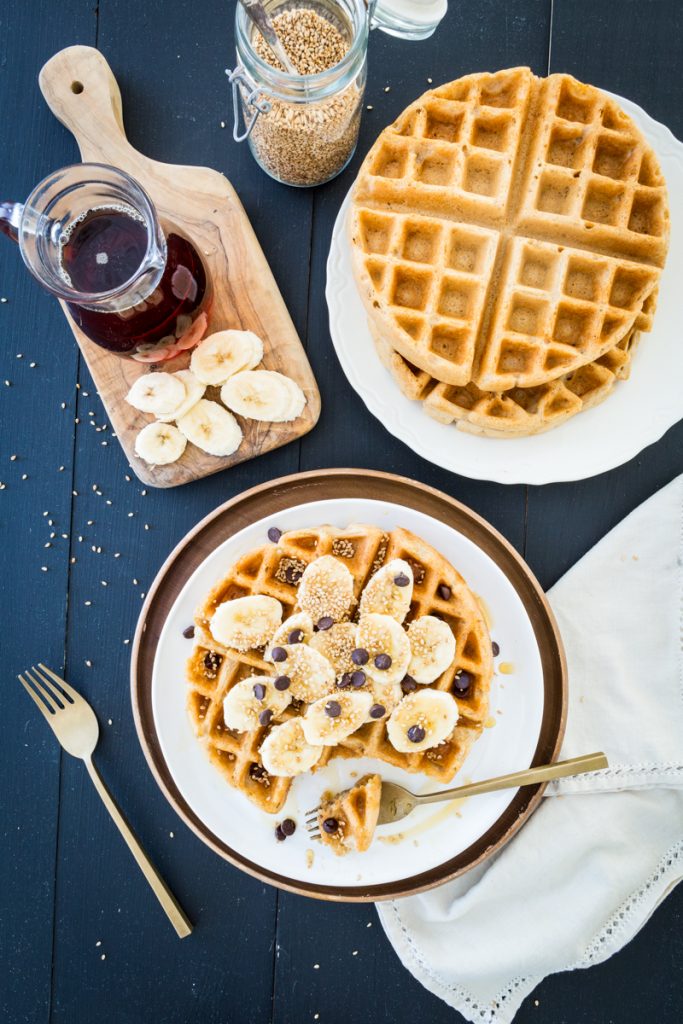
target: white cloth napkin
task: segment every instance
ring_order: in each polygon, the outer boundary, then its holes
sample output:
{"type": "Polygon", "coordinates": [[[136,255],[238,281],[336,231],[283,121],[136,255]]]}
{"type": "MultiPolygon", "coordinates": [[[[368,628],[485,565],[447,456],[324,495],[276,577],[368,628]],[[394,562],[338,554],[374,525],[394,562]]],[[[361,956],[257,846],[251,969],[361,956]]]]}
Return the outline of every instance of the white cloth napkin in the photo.
{"type": "Polygon", "coordinates": [[[683,485],[682,475],[629,515],[558,582],[548,594],[566,646],[569,671],[569,711],[563,758],[603,749],[609,758],[609,769],[550,785],[545,799],[525,827],[496,858],[451,883],[417,897],[377,905],[380,920],[400,959],[421,983],[472,1021],[509,1024],[524,999],[547,974],[589,966],[607,959],[634,936],[683,875],[683,485]]]}

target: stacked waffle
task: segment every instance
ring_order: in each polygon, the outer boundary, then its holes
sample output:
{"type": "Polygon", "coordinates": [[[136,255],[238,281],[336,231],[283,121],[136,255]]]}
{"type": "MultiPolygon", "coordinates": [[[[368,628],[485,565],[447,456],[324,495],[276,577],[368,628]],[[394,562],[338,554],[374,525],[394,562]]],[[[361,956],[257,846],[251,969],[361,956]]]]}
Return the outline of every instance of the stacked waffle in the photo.
{"type": "Polygon", "coordinates": [[[364,524],[341,529],[325,526],[287,532],[241,557],[207,596],[195,614],[195,645],[187,666],[188,710],[196,732],[227,781],[267,812],[278,813],[285,801],[295,774],[324,765],[333,757],[374,757],[412,772],[421,772],[443,783],[451,780],[481,732],[488,713],[488,694],[493,670],[491,640],[477,599],[464,580],[443,556],[417,536],[399,528],[389,531],[364,524]],[[377,662],[370,629],[363,641],[368,660],[361,671],[351,656],[367,623],[389,618],[410,645],[410,661],[394,681],[400,657],[395,635],[391,641],[395,661],[382,680],[384,670],[372,671],[377,662]],[[420,673],[430,655],[421,631],[427,617],[450,636],[450,656],[435,672],[420,673]],[[452,705],[452,719],[446,733],[429,747],[430,725],[442,726],[421,711],[412,725],[412,705],[428,691],[434,704],[452,705]],[[349,732],[347,704],[362,713],[349,732]],[[324,736],[338,723],[345,725],[341,738],[324,736]],[[335,717],[328,717],[330,701],[339,707],[335,717]],[[240,635],[234,631],[246,608],[240,635]],[[229,621],[231,644],[223,641],[229,621]],[[384,607],[384,615],[367,609],[384,607]]]}
{"type": "Polygon", "coordinates": [[[471,75],[424,94],[381,134],[363,162],[353,193],[349,223],[355,276],[380,356],[406,394],[421,401],[432,416],[466,430],[498,436],[517,436],[544,431],[604,399],[626,375],[639,333],[651,330],[660,275],[667,254],[669,222],[666,186],[655,155],[634,123],[609,96],[564,74],[539,80],[525,67],[488,74],[471,75]]]}

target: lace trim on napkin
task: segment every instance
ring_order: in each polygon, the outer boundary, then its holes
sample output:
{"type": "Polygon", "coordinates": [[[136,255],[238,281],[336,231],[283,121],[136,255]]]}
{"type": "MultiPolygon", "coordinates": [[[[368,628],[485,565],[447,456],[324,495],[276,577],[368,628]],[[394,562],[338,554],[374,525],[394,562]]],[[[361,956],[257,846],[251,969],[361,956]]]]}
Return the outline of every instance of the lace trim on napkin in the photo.
{"type": "MultiPolygon", "coordinates": [[[[588,967],[604,960],[610,955],[609,948],[617,941],[636,911],[649,900],[651,890],[676,872],[683,859],[683,838],[673,846],[662,858],[657,867],[642,886],[628,897],[593,938],[579,959],[560,970],[570,970],[588,967]]],[[[424,974],[431,979],[436,990],[449,993],[470,1015],[485,1024],[496,1024],[499,1020],[497,1012],[513,994],[524,988],[526,997],[540,982],[543,977],[521,976],[512,978],[488,1006],[482,1005],[462,986],[444,981],[425,960],[402,921],[397,904],[392,902],[383,906],[392,912],[405,942],[414,960],[424,974]]],[[[658,905],[659,899],[652,908],[658,905]]]]}

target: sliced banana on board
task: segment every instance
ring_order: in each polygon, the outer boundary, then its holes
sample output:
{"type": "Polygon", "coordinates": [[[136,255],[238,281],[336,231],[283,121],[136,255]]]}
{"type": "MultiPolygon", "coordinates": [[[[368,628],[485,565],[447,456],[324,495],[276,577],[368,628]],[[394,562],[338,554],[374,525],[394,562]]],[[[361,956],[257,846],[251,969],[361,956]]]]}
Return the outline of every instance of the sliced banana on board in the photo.
{"type": "Polygon", "coordinates": [[[396,619],[388,615],[375,613],[360,616],[356,636],[357,651],[355,659],[369,678],[382,684],[399,683],[406,674],[411,657],[411,650],[408,636],[396,619]]]}
{"type": "Polygon", "coordinates": [[[201,398],[186,414],[177,421],[177,426],[187,439],[206,453],[217,456],[227,456],[238,450],[243,438],[242,430],[232,414],[217,403],[201,398]]]}
{"type": "Polygon", "coordinates": [[[303,611],[292,615],[282,622],[272,637],[264,655],[266,661],[272,661],[271,653],[272,647],[286,645],[302,643],[307,644],[313,635],[313,624],[309,615],[303,611]]]}
{"type": "Polygon", "coordinates": [[[396,750],[403,753],[415,753],[435,747],[448,738],[457,724],[458,710],[454,699],[448,692],[429,689],[421,689],[408,694],[393,711],[387,723],[388,738],[396,750]]]}
{"type": "Polygon", "coordinates": [[[352,653],[356,646],[356,625],[350,622],[333,623],[329,628],[318,628],[318,631],[313,633],[309,641],[310,646],[319,652],[330,661],[338,677],[355,672],[356,666],[352,660],[352,653]]]}
{"type": "Polygon", "coordinates": [[[261,676],[250,676],[233,686],[226,695],[223,702],[224,722],[227,727],[239,731],[252,731],[261,726],[267,726],[271,720],[278,717],[291,702],[292,696],[288,688],[279,688],[275,686],[273,677],[261,676]]]}
{"type": "Polygon", "coordinates": [[[357,691],[347,692],[338,691],[333,695],[319,699],[310,705],[302,720],[302,726],[307,742],[327,746],[333,746],[345,739],[359,728],[367,719],[373,701],[370,692],[357,691]]]}
{"type": "Polygon", "coordinates": [[[173,374],[165,372],[152,372],[143,375],[136,380],[126,396],[126,401],[138,410],[158,417],[167,416],[174,418],[175,411],[179,408],[186,398],[186,390],[184,382],[173,374]]]}
{"type": "Polygon", "coordinates": [[[209,626],[212,636],[218,643],[242,652],[266,645],[282,621],[282,605],[278,600],[266,595],[253,595],[226,601],[218,606],[211,619],[209,626]]]}
{"type": "Polygon", "coordinates": [[[310,615],[314,625],[318,624],[321,619],[331,618],[334,623],[347,618],[354,603],[354,578],[345,565],[332,555],[325,555],[313,560],[304,570],[297,590],[297,602],[299,607],[310,615]]]}
{"type": "Polygon", "coordinates": [[[263,343],[257,335],[250,331],[230,330],[217,332],[202,340],[192,353],[190,365],[190,369],[203,384],[218,386],[224,384],[230,376],[244,370],[252,369],[263,359],[263,343]]]}
{"type": "Polygon", "coordinates": [[[409,563],[402,559],[393,559],[380,568],[370,579],[363,590],[360,601],[360,615],[375,613],[390,615],[401,624],[409,611],[412,598],[414,581],[413,571],[409,563]]]}
{"type": "Polygon", "coordinates": [[[143,460],[151,465],[164,465],[172,463],[179,459],[185,450],[187,441],[184,435],[173,425],[161,422],[151,422],[138,433],[135,442],[135,453],[143,460]]]}
{"type": "Polygon", "coordinates": [[[162,416],[157,417],[162,421],[167,422],[181,418],[191,410],[203,396],[207,387],[200,382],[189,369],[178,371],[171,376],[181,381],[185,388],[186,394],[184,399],[181,403],[174,411],[172,415],[162,416]]]}
{"type": "Polygon", "coordinates": [[[270,775],[278,777],[292,777],[310,770],[319,761],[324,749],[322,745],[312,745],[307,742],[303,731],[301,718],[294,718],[284,723],[274,726],[260,748],[260,755],[263,766],[270,775]]]}
{"type": "Polygon", "coordinates": [[[452,630],[443,620],[430,615],[426,615],[413,620],[408,627],[408,638],[411,650],[411,658],[407,672],[417,683],[426,684],[434,682],[454,661],[456,650],[456,641],[452,630]]]}
{"type": "Polygon", "coordinates": [[[335,685],[335,674],[333,666],[322,654],[303,643],[296,644],[272,645],[269,649],[269,658],[275,666],[276,673],[290,681],[292,696],[307,703],[312,702],[331,692],[335,685]]]}
{"type": "Polygon", "coordinates": [[[226,406],[238,415],[251,419],[270,422],[284,422],[296,419],[302,413],[306,400],[304,394],[295,382],[279,372],[266,370],[247,370],[235,374],[228,379],[221,389],[221,399],[226,406]]]}

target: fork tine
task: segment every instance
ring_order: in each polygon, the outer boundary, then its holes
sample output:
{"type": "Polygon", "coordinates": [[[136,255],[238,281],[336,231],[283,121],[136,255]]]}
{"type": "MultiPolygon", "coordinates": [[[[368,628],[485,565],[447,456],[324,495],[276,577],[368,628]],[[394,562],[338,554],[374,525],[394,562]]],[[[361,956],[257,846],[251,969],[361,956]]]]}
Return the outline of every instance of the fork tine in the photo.
{"type": "Polygon", "coordinates": [[[51,699],[54,703],[56,712],[61,711],[67,702],[64,697],[51,682],[37,672],[34,665],[31,670],[39,678],[35,678],[27,669],[25,673],[29,679],[40,691],[47,698],[51,699]]]}
{"type": "MultiPolygon", "coordinates": [[[[51,718],[57,709],[55,706],[54,711],[48,710],[48,708],[35,692],[33,688],[28,684],[21,674],[19,674],[18,678],[29,695],[33,700],[49,723],[52,725],[51,718]]],[[[28,672],[25,674],[31,678],[28,672]]]]}
{"type": "MultiPolygon", "coordinates": [[[[72,701],[70,702],[75,702],[80,696],[69,684],[50,669],[42,663],[38,663],[38,668],[32,666],[33,670],[46,685],[50,686],[50,679],[57,684],[58,689],[61,688],[65,692],[58,694],[63,700],[65,696],[72,701]],[[42,668],[42,673],[38,670],[42,668]]],[[[50,688],[54,691],[54,686],[50,688]]]]}
{"type": "Polygon", "coordinates": [[[309,827],[317,822],[318,818],[318,816],[319,815],[315,814],[311,817],[306,819],[306,826],[309,827]]]}

